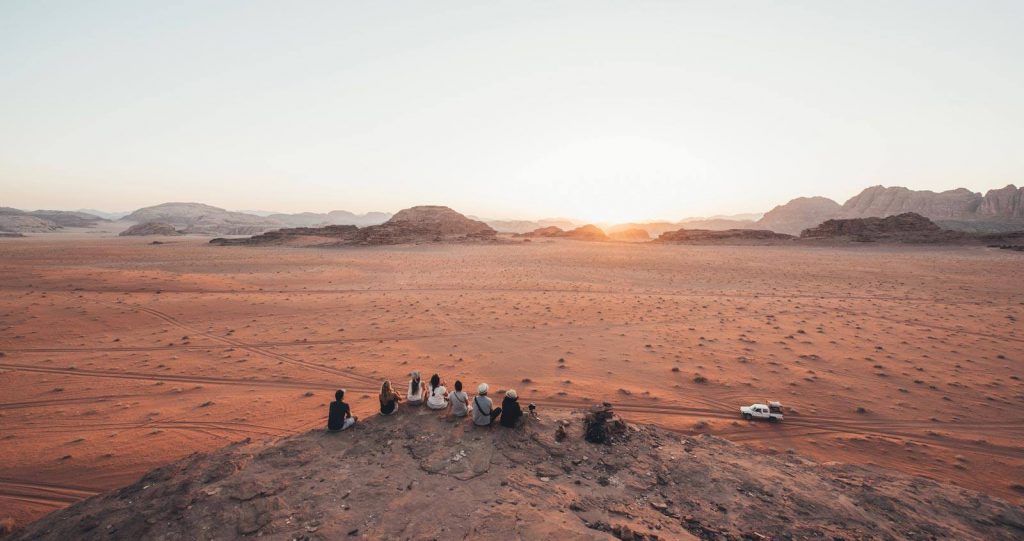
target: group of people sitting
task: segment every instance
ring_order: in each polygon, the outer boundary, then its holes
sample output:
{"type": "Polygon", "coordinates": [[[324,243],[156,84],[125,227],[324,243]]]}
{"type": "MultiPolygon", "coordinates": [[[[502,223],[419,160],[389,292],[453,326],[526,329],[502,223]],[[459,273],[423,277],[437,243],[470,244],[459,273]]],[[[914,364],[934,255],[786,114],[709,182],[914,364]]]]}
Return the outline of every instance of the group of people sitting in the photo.
{"type": "MultiPolygon", "coordinates": [[[[505,390],[501,407],[494,407],[491,399],[488,395],[489,387],[488,383],[481,383],[477,389],[477,395],[472,398],[464,391],[462,381],[455,380],[453,391],[449,392],[438,374],[432,374],[428,384],[423,382],[419,371],[412,371],[404,402],[409,406],[419,407],[424,405],[430,410],[447,410],[447,415],[457,418],[466,417],[472,414],[473,423],[478,426],[491,426],[497,421],[501,426],[515,428],[523,422],[523,411],[519,404],[517,394],[514,389],[505,390]]],[[[345,390],[336,391],[336,401],[330,404],[328,419],[328,430],[335,431],[344,430],[354,425],[357,419],[351,412],[349,405],[343,401],[345,390]]],[[[379,397],[381,415],[392,415],[398,411],[399,404],[403,399],[394,389],[390,380],[385,380],[382,385],[379,397]]]]}

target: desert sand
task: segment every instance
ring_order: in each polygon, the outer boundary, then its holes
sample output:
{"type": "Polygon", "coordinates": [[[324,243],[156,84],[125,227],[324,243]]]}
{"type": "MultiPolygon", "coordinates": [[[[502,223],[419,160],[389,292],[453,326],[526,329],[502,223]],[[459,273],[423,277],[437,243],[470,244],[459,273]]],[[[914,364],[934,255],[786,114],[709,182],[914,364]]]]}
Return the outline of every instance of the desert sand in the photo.
{"type": "Polygon", "coordinates": [[[441,373],[447,380],[517,389],[523,402],[537,402],[542,412],[565,411],[608,399],[626,419],[689,434],[709,433],[773,455],[791,450],[822,462],[845,462],[926,477],[1024,503],[1024,325],[1024,261],[1017,252],[976,247],[854,246],[693,246],[541,240],[526,244],[312,248],[211,246],[202,238],[89,238],[0,238],[0,508],[20,525],[95,493],[135,482],[144,472],[197,451],[210,451],[246,437],[267,442],[321,425],[334,389],[344,387],[356,415],[373,416],[381,379],[403,383],[409,370],[441,373]],[[766,399],[781,400],[787,407],[786,422],[776,425],[742,421],[737,407],[766,399]]]}

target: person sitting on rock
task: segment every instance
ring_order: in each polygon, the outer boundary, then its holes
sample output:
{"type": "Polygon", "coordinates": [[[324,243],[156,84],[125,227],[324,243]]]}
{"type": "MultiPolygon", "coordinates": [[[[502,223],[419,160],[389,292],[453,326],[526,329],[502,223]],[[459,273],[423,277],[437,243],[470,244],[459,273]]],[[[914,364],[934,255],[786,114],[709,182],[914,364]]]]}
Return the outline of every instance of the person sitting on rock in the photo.
{"type": "Polygon", "coordinates": [[[391,415],[397,411],[400,400],[400,396],[394,391],[390,380],[385,380],[382,385],[379,397],[380,407],[380,413],[383,415],[391,415]]]}
{"type": "Polygon", "coordinates": [[[408,389],[407,400],[408,404],[414,406],[422,404],[425,396],[425,384],[421,381],[420,372],[418,371],[412,371],[410,374],[411,378],[408,389]]]}
{"type": "Polygon", "coordinates": [[[500,424],[505,427],[512,428],[516,428],[522,424],[523,416],[523,412],[518,402],[517,392],[513,389],[509,389],[505,393],[501,409],[501,415],[500,424]]]}
{"type": "Polygon", "coordinates": [[[448,392],[446,388],[442,383],[439,375],[435,373],[430,380],[429,391],[429,395],[427,399],[427,407],[434,410],[442,410],[448,408],[448,392]]]}
{"type": "Polygon", "coordinates": [[[502,412],[501,408],[493,408],[493,404],[490,398],[486,396],[489,390],[489,386],[485,383],[481,383],[478,388],[478,395],[474,398],[472,411],[474,423],[478,426],[490,426],[493,422],[502,412]]]}
{"type": "Polygon", "coordinates": [[[347,429],[354,425],[358,421],[356,417],[352,416],[349,405],[342,400],[345,394],[345,389],[339,389],[335,393],[336,400],[330,403],[327,427],[328,431],[339,431],[347,429]]]}
{"type": "Polygon", "coordinates": [[[469,402],[468,395],[463,390],[463,385],[461,381],[456,380],[454,386],[455,390],[449,394],[450,408],[450,414],[455,417],[465,417],[472,409],[469,402]]]}

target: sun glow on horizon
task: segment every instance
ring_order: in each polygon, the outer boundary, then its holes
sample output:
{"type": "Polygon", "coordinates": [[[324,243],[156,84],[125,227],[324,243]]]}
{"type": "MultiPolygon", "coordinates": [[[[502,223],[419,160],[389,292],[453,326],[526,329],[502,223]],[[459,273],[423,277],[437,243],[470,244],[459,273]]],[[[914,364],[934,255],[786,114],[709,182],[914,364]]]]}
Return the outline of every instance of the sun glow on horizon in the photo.
{"type": "Polygon", "coordinates": [[[683,144],[633,135],[614,135],[574,140],[543,155],[518,172],[519,183],[544,201],[545,206],[560,208],[563,215],[594,223],[617,223],[635,221],[648,221],[673,217],[679,214],[679,202],[688,193],[692,194],[706,184],[707,173],[705,164],[690,153],[683,144]]]}

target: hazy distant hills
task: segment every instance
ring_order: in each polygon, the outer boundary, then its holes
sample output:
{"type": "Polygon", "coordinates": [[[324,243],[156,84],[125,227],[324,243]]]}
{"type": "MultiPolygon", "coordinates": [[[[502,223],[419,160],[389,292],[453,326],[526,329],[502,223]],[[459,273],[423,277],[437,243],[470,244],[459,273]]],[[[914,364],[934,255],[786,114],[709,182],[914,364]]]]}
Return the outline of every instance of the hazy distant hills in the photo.
{"type": "Polygon", "coordinates": [[[53,231],[67,227],[92,227],[105,220],[98,216],[82,212],[73,211],[39,210],[29,212],[7,207],[0,207],[0,231],[24,233],[35,233],[53,231]]]}
{"type": "Polygon", "coordinates": [[[370,212],[362,215],[342,210],[336,210],[326,213],[316,213],[308,212],[292,214],[277,213],[268,215],[267,218],[279,221],[291,227],[311,227],[329,225],[355,225],[361,227],[383,224],[391,218],[392,214],[384,212],[370,212]]]}
{"type": "MultiPolygon", "coordinates": [[[[685,219],[676,221],[612,224],[600,224],[610,234],[643,228],[651,237],[683,228],[718,231],[744,229],[759,229],[794,235],[828,220],[892,216],[912,212],[930,219],[946,229],[971,232],[1002,232],[1024,229],[1024,189],[1011,184],[999,189],[988,190],[985,195],[962,188],[940,192],[895,187],[871,186],[842,204],[824,197],[800,197],[775,207],[764,214],[746,214],[685,219]]],[[[0,206],[0,231],[20,233],[43,233],[69,227],[92,227],[107,220],[120,219],[138,224],[152,223],[169,224],[181,233],[207,235],[254,235],[281,228],[320,227],[335,225],[354,225],[361,228],[383,224],[393,217],[387,212],[354,213],[340,209],[324,213],[281,213],[269,211],[231,211],[200,203],[171,202],[143,208],[127,214],[96,211],[64,211],[46,210],[26,211],[0,206]]],[[[566,217],[536,220],[496,220],[478,219],[500,233],[526,233],[549,227],[568,231],[582,224],[566,217]]]]}
{"type": "Polygon", "coordinates": [[[823,197],[799,197],[783,205],[776,206],[755,223],[757,227],[770,230],[778,233],[793,234],[798,234],[803,230],[817,225],[826,220],[838,217],[842,209],[841,205],[830,199],[823,197]]]}
{"type": "Polygon", "coordinates": [[[253,235],[276,229],[287,227],[312,227],[330,225],[356,225],[362,227],[384,223],[392,216],[387,213],[375,212],[359,215],[346,211],[332,211],[328,213],[314,213],[310,212],[293,214],[277,213],[264,216],[233,211],[198,203],[187,203],[173,202],[139,209],[129,214],[122,219],[142,224],[152,222],[169,224],[185,234],[228,235],[253,235]]]}
{"type": "Polygon", "coordinates": [[[574,228],[577,222],[563,218],[549,218],[551,219],[531,220],[482,220],[498,232],[507,233],[515,233],[519,234],[533,231],[547,227],[556,227],[564,230],[574,228]]]}

